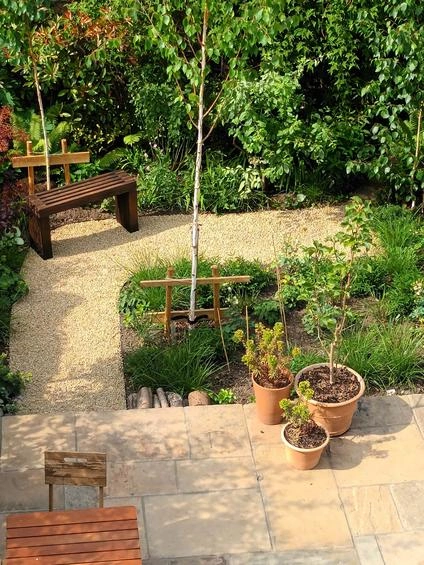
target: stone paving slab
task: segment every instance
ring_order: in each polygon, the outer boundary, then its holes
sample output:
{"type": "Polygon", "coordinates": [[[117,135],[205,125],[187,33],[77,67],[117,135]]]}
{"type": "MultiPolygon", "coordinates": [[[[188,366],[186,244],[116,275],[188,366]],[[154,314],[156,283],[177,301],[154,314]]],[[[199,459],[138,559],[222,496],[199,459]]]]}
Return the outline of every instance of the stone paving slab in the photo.
{"type": "Polygon", "coordinates": [[[176,463],[173,461],[159,460],[161,461],[113,461],[108,463],[107,476],[108,485],[105,490],[106,496],[115,497],[141,496],[147,494],[173,494],[177,492],[176,463]]]}
{"type": "Polygon", "coordinates": [[[408,394],[410,395],[406,395],[402,396],[403,399],[407,401],[411,408],[416,409],[414,408],[424,407],[424,395],[422,394],[408,394]]]}
{"type": "Polygon", "coordinates": [[[49,416],[37,415],[15,416],[2,418],[2,445],[0,463],[1,470],[16,470],[44,468],[44,450],[61,450],[66,451],[75,450],[75,417],[71,414],[49,416]]]}
{"type": "Polygon", "coordinates": [[[144,498],[145,517],[150,557],[162,557],[207,556],[225,553],[243,553],[247,551],[267,551],[271,549],[266,521],[259,489],[245,489],[243,490],[227,491],[224,496],[219,492],[211,492],[195,494],[184,494],[165,496],[150,496],[144,498]]]}
{"type": "Polygon", "coordinates": [[[243,407],[239,405],[213,405],[209,406],[194,406],[185,408],[186,419],[189,436],[191,458],[196,459],[200,458],[249,456],[251,451],[249,437],[243,414],[243,407]]]}
{"type": "Polygon", "coordinates": [[[252,444],[281,444],[281,426],[275,425],[266,425],[259,421],[256,415],[256,405],[252,403],[243,406],[244,414],[250,439],[252,444]]]}
{"type": "Polygon", "coordinates": [[[321,551],[294,551],[286,552],[248,553],[237,555],[229,555],[201,557],[202,556],[165,559],[151,559],[143,561],[143,565],[285,565],[353,565],[360,565],[355,550],[349,550],[321,551]]]}
{"type": "Polygon", "coordinates": [[[141,497],[122,497],[117,498],[109,497],[105,497],[104,503],[105,507],[130,506],[135,506],[137,510],[137,517],[139,534],[142,558],[144,565],[144,560],[149,557],[147,536],[142,499],[141,497]]]}
{"type": "Polygon", "coordinates": [[[270,526],[270,531],[275,549],[280,551],[308,547],[353,547],[349,529],[338,494],[336,483],[327,458],[322,456],[319,466],[315,470],[299,472],[292,469],[285,463],[283,446],[262,445],[255,448],[254,452],[261,489],[264,497],[265,507],[270,526]]]}
{"type": "Polygon", "coordinates": [[[413,421],[413,412],[411,407],[407,400],[402,397],[396,396],[384,397],[363,397],[358,403],[358,408],[353,418],[351,428],[349,433],[359,429],[367,429],[375,427],[381,428],[388,425],[393,426],[405,427],[413,421]]]}
{"type": "Polygon", "coordinates": [[[415,419],[420,430],[424,438],[424,406],[420,406],[414,409],[414,413],[415,419]]]}
{"type": "Polygon", "coordinates": [[[399,426],[380,428],[361,429],[355,433],[351,432],[340,438],[335,438],[331,440],[329,449],[331,465],[339,487],[360,486],[421,480],[424,475],[424,457],[417,457],[424,449],[424,440],[414,423],[400,429],[399,426]]]}
{"type": "Polygon", "coordinates": [[[402,531],[402,526],[399,519],[396,507],[392,498],[389,486],[385,485],[368,486],[347,488],[339,488],[339,492],[349,524],[351,532],[353,536],[362,536],[380,533],[388,533],[402,531]]]}
{"type": "Polygon", "coordinates": [[[0,513],[0,560],[3,555],[4,555],[5,551],[6,529],[6,518],[8,514],[9,513],[0,513]]]}
{"type": "Polygon", "coordinates": [[[224,491],[236,489],[256,488],[257,484],[257,478],[255,466],[252,457],[232,457],[220,459],[216,458],[196,460],[192,460],[176,461],[178,489],[181,492],[224,491]]]}
{"type": "Polygon", "coordinates": [[[377,540],[385,565],[423,565],[424,561],[424,536],[417,532],[404,532],[401,533],[382,535],[377,536],[377,540]]]}
{"type": "Polygon", "coordinates": [[[162,559],[161,558],[155,559],[143,560],[143,565],[227,565],[228,561],[225,557],[221,556],[197,556],[195,557],[168,558],[162,559]]]}
{"type": "MultiPolygon", "coordinates": [[[[400,518],[405,530],[424,529],[424,481],[415,482],[391,485],[391,490],[397,509],[400,518]]],[[[424,453],[420,455],[423,457],[424,453]]],[[[422,535],[424,536],[424,531],[422,535]]]]}
{"type": "Polygon", "coordinates": [[[237,556],[230,556],[227,561],[228,565],[322,565],[359,565],[359,561],[356,553],[354,549],[335,549],[333,550],[318,550],[288,551],[262,554],[258,553],[248,554],[237,556]]]}
{"type": "Polygon", "coordinates": [[[119,411],[111,412],[78,414],[76,418],[77,448],[82,451],[106,451],[110,460],[176,459],[189,457],[189,447],[183,408],[174,408],[167,410],[160,409],[119,411]],[[160,415],[160,425],[157,424],[160,415]]]}
{"type": "Polygon", "coordinates": [[[359,559],[361,564],[366,565],[384,565],[383,559],[379,548],[375,536],[370,535],[368,536],[361,536],[354,538],[355,546],[359,559]]]}
{"type": "MultiPolygon", "coordinates": [[[[31,470],[2,472],[0,483],[0,508],[2,512],[13,512],[18,511],[22,512],[40,510],[48,510],[48,486],[44,483],[44,469],[29,469],[31,470]]],[[[54,488],[54,505],[55,509],[64,509],[64,495],[63,488],[59,485],[54,488]]]]}

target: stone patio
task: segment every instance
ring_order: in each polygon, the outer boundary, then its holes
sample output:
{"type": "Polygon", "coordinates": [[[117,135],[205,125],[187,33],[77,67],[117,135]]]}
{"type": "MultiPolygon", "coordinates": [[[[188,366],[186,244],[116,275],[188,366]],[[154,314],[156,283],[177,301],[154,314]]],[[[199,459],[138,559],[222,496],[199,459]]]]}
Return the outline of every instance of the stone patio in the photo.
{"type": "MultiPolygon", "coordinates": [[[[417,565],[424,562],[424,398],[419,395],[364,398],[350,430],[343,438],[333,439],[318,468],[312,471],[294,471],[286,465],[280,438],[280,426],[263,426],[256,420],[254,405],[216,406],[74,414],[13,416],[1,418],[0,497],[0,557],[4,547],[4,520],[7,513],[47,509],[48,489],[43,483],[43,453],[45,449],[66,450],[106,451],[108,456],[108,484],[105,503],[109,506],[133,504],[137,507],[144,565],[245,565],[316,564],[417,565]]],[[[57,509],[95,505],[95,492],[88,488],[59,487],[54,491],[57,509]]]]}

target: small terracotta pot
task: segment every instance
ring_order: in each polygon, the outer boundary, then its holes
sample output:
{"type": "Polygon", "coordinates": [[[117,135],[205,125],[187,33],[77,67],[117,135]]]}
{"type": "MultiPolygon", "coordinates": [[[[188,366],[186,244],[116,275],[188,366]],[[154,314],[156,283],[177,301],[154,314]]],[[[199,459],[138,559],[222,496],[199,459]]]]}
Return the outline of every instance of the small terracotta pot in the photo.
{"type": "Polygon", "coordinates": [[[317,466],[323,452],[330,440],[330,436],[327,430],[325,430],[327,437],[323,444],[317,447],[306,449],[297,447],[291,444],[285,437],[285,429],[290,424],[285,424],[282,429],[281,436],[285,449],[285,454],[287,462],[293,467],[299,470],[310,470],[317,466]]]}
{"type": "MultiPolygon", "coordinates": [[[[312,399],[307,401],[313,420],[328,431],[331,437],[338,436],[346,432],[351,426],[353,416],[357,408],[357,403],[359,399],[365,392],[365,384],[363,379],[357,372],[350,368],[342,365],[336,365],[339,367],[344,367],[356,377],[360,385],[360,391],[356,396],[346,401],[338,403],[332,403],[322,402],[312,399]]],[[[298,373],[295,378],[295,387],[299,397],[298,384],[300,379],[304,372],[321,366],[329,366],[329,363],[319,363],[307,366],[298,373]]],[[[337,381],[333,384],[337,388],[337,381]]]]}
{"type": "Polygon", "coordinates": [[[282,388],[267,388],[260,385],[252,378],[253,387],[256,401],[256,412],[259,419],[263,424],[272,425],[280,424],[282,420],[282,410],[279,405],[280,399],[289,398],[290,392],[293,385],[293,378],[292,376],[290,384],[282,388]]]}

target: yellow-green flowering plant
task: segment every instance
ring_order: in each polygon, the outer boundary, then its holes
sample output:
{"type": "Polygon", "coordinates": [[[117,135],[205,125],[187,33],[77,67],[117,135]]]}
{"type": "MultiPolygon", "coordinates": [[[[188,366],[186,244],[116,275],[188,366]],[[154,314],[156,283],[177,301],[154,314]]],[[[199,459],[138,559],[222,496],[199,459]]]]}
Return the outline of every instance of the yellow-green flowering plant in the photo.
{"type": "Polygon", "coordinates": [[[286,418],[294,428],[300,429],[312,419],[308,406],[307,401],[313,398],[314,392],[310,385],[309,381],[303,381],[299,383],[299,391],[301,396],[294,400],[282,399],[279,403],[280,407],[283,411],[286,418]]]}
{"type": "Polygon", "coordinates": [[[290,366],[293,356],[300,353],[299,349],[295,348],[289,353],[283,340],[284,334],[284,327],[281,322],[277,322],[272,328],[268,328],[261,323],[255,324],[255,332],[253,338],[247,338],[243,330],[237,330],[232,339],[237,343],[242,343],[245,347],[245,353],[242,357],[242,361],[249,369],[254,379],[260,384],[261,380],[274,384],[283,380],[292,379],[292,375],[290,370],[290,366]]]}

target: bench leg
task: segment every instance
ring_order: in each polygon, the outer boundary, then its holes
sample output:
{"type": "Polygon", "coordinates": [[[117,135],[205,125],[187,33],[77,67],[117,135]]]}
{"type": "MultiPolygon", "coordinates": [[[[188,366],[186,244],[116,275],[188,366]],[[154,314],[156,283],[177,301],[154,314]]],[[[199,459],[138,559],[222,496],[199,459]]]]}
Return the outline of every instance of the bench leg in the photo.
{"type": "Polygon", "coordinates": [[[137,202],[137,196],[136,191],[133,191],[122,194],[116,196],[116,220],[130,233],[138,231],[139,227],[138,225],[137,202]]]}
{"type": "Polygon", "coordinates": [[[29,230],[31,245],[43,259],[48,259],[53,257],[51,239],[50,224],[49,217],[38,218],[32,214],[29,220],[29,230]]]}

